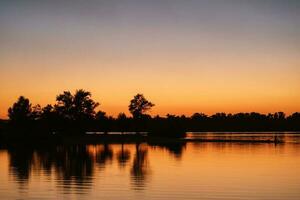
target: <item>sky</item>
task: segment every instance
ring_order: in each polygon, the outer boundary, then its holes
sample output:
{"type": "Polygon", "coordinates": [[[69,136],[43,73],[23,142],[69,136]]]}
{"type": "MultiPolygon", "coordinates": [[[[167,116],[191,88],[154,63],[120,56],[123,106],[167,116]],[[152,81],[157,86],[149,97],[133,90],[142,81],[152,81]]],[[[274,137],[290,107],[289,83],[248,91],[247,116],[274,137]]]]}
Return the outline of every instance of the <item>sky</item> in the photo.
{"type": "Polygon", "coordinates": [[[100,102],[99,109],[114,117],[120,112],[128,112],[129,101],[137,93],[142,93],[156,105],[149,114],[153,115],[180,114],[190,115],[196,112],[211,114],[218,112],[234,113],[254,111],[264,113],[280,111],[290,114],[300,110],[300,1],[293,0],[150,0],[28,0],[0,0],[0,118],[7,118],[7,108],[17,100],[18,96],[23,95],[30,99],[33,104],[55,104],[55,96],[66,90],[74,91],[81,88],[90,91],[94,100],[100,102]]]}

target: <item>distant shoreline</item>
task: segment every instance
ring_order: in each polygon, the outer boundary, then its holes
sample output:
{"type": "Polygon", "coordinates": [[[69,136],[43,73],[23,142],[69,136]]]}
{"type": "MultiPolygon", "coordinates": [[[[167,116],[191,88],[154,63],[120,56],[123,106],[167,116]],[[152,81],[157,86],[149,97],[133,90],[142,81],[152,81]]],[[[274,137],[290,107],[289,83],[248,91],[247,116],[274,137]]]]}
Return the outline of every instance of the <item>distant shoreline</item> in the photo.
{"type": "MultiPolygon", "coordinates": [[[[98,135],[89,135],[67,136],[63,136],[57,135],[35,138],[27,139],[23,137],[6,137],[2,138],[0,144],[46,144],[44,143],[51,144],[97,144],[110,143],[114,144],[129,143],[152,143],[156,144],[175,143],[205,143],[209,142],[224,143],[278,143],[284,143],[284,141],[279,139],[274,138],[264,139],[216,139],[180,138],[158,137],[152,137],[140,135],[126,134],[104,134],[98,135]]],[[[293,134],[300,134],[300,132],[293,132],[293,134]]],[[[282,133],[283,136],[286,133],[282,133]]],[[[216,133],[221,133],[219,132],[213,132],[216,133]]],[[[235,132],[238,133],[243,133],[241,132],[235,132]]],[[[252,133],[257,133],[256,131],[252,133]]]]}

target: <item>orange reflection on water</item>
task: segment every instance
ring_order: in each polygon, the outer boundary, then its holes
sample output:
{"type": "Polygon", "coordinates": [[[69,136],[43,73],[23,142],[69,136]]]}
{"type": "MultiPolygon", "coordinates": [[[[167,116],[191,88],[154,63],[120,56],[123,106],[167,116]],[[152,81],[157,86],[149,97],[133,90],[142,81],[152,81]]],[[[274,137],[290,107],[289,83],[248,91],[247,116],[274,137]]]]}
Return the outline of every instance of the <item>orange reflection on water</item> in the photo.
{"type": "Polygon", "coordinates": [[[300,144],[286,144],[276,145],[272,144],[228,143],[196,143],[176,144],[172,143],[164,144],[143,144],[108,144],[86,145],[54,146],[35,148],[28,147],[24,148],[6,148],[0,151],[1,168],[0,185],[0,197],[5,199],[26,197],[31,198],[83,198],[96,199],[108,197],[115,199],[123,198],[128,199],[162,199],[166,198],[179,199],[207,198],[214,199],[231,197],[259,199],[299,199],[300,195],[299,189],[300,185],[300,144]]]}

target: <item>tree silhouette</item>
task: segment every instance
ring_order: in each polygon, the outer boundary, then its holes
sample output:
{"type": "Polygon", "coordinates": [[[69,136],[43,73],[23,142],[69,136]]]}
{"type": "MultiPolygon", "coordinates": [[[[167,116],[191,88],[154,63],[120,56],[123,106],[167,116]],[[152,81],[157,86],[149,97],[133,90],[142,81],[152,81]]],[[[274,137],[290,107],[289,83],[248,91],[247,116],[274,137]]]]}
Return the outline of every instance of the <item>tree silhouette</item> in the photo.
{"type": "Polygon", "coordinates": [[[106,112],[102,111],[98,111],[95,116],[96,119],[99,120],[107,120],[108,118],[106,112]]]}
{"type": "Polygon", "coordinates": [[[100,104],[91,99],[91,93],[87,91],[81,89],[76,91],[74,95],[73,95],[68,91],[64,91],[63,94],[58,95],[56,99],[57,103],[55,106],[55,110],[59,116],[61,116],[66,119],[74,120],[93,119],[95,116],[95,108],[100,104]]]}
{"type": "Polygon", "coordinates": [[[117,119],[120,120],[126,120],[127,118],[126,114],[122,112],[118,114],[117,119]]]}
{"type": "Polygon", "coordinates": [[[98,105],[99,107],[99,103],[95,102],[91,99],[91,93],[87,91],[80,89],[81,90],[77,90],[74,96],[74,113],[75,119],[77,119],[94,118],[95,114],[95,109],[98,105]]]}
{"type": "Polygon", "coordinates": [[[277,113],[274,113],[273,117],[275,118],[273,119],[281,120],[285,119],[285,113],[281,112],[276,112],[277,113]]]}
{"type": "Polygon", "coordinates": [[[47,105],[46,106],[42,108],[41,119],[50,120],[52,120],[53,119],[55,115],[53,106],[49,104],[47,105]]]}
{"type": "Polygon", "coordinates": [[[155,105],[149,101],[145,98],[143,94],[138,94],[134,96],[134,98],[130,101],[129,110],[131,114],[132,114],[134,118],[140,118],[149,110],[155,105]]]}
{"type": "Polygon", "coordinates": [[[58,95],[56,98],[57,104],[53,107],[55,107],[55,112],[60,116],[66,119],[72,119],[73,117],[72,113],[73,109],[73,102],[74,96],[68,91],[64,91],[63,94],[58,95]]]}
{"type": "Polygon", "coordinates": [[[15,121],[21,122],[22,121],[30,120],[32,117],[32,107],[30,102],[29,99],[25,98],[24,96],[20,96],[17,102],[13,104],[13,106],[8,109],[8,115],[10,120],[15,121]]]}
{"type": "Polygon", "coordinates": [[[191,119],[196,120],[200,120],[208,118],[206,117],[208,116],[203,113],[194,113],[191,117],[191,119]]]}
{"type": "Polygon", "coordinates": [[[155,105],[145,98],[143,94],[138,94],[130,101],[129,110],[133,117],[127,117],[124,113],[120,113],[117,117],[107,116],[105,112],[101,111],[95,112],[95,108],[100,104],[91,99],[91,93],[87,91],[80,89],[73,94],[69,91],[65,91],[57,96],[55,106],[49,105],[42,108],[40,105],[32,106],[29,100],[23,96],[20,96],[17,101],[8,110],[9,121],[0,119],[0,137],[18,136],[23,132],[26,137],[43,137],[46,135],[40,133],[54,133],[69,135],[76,133],[84,133],[92,131],[99,132],[137,132],[135,133],[147,132],[148,136],[171,137],[184,137],[187,131],[300,131],[300,112],[293,113],[289,116],[282,112],[278,112],[266,114],[262,114],[255,112],[229,114],[231,113],[218,113],[208,116],[203,113],[195,113],[191,116],[169,114],[164,117],[160,116],[152,117],[146,113],[155,105]]]}
{"type": "Polygon", "coordinates": [[[123,133],[126,129],[128,125],[127,122],[127,117],[125,113],[121,112],[122,113],[119,113],[116,119],[118,123],[118,127],[121,131],[123,133]]]}
{"type": "Polygon", "coordinates": [[[32,112],[31,113],[32,119],[36,120],[40,119],[43,111],[42,110],[41,106],[38,104],[32,107],[32,112]]]}

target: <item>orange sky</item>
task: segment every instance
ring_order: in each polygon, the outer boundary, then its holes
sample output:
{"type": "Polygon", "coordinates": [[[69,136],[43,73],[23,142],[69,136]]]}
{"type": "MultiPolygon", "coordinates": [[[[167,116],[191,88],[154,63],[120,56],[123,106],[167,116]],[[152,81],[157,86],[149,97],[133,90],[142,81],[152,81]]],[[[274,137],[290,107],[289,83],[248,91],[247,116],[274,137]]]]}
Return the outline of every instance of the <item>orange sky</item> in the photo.
{"type": "Polygon", "coordinates": [[[296,2],[265,4],[260,1],[253,1],[245,3],[221,3],[217,1],[201,2],[163,1],[159,3],[144,1],[133,3],[117,1],[111,3],[107,1],[102,5],[82,5],[77,2],[71,5],[66,3],[57,7],[51,0],[40,4],[29,3],[26,6],[20,3],[6,2],[0,5],[0,25],[5,28],[0,30],[0,118],[6,118],[8,108],[21,95],[28,97],[35,104],[54,103],[56,95],[65,90],[73,91],[81,88],[91,91],[95,100],[101,103],[100,109],[112,116],[120,112],[127,112],[128,101],[138,92],[142,93],[156,105],[150,114],[164,115],[168,113],[189,115],[195,112],[203,112],[209,114],[217,112],[248,112],[253,111],[265,113],[283,111],[289,114],[300,110],[300,27],[300,19],[296,2]]]}

